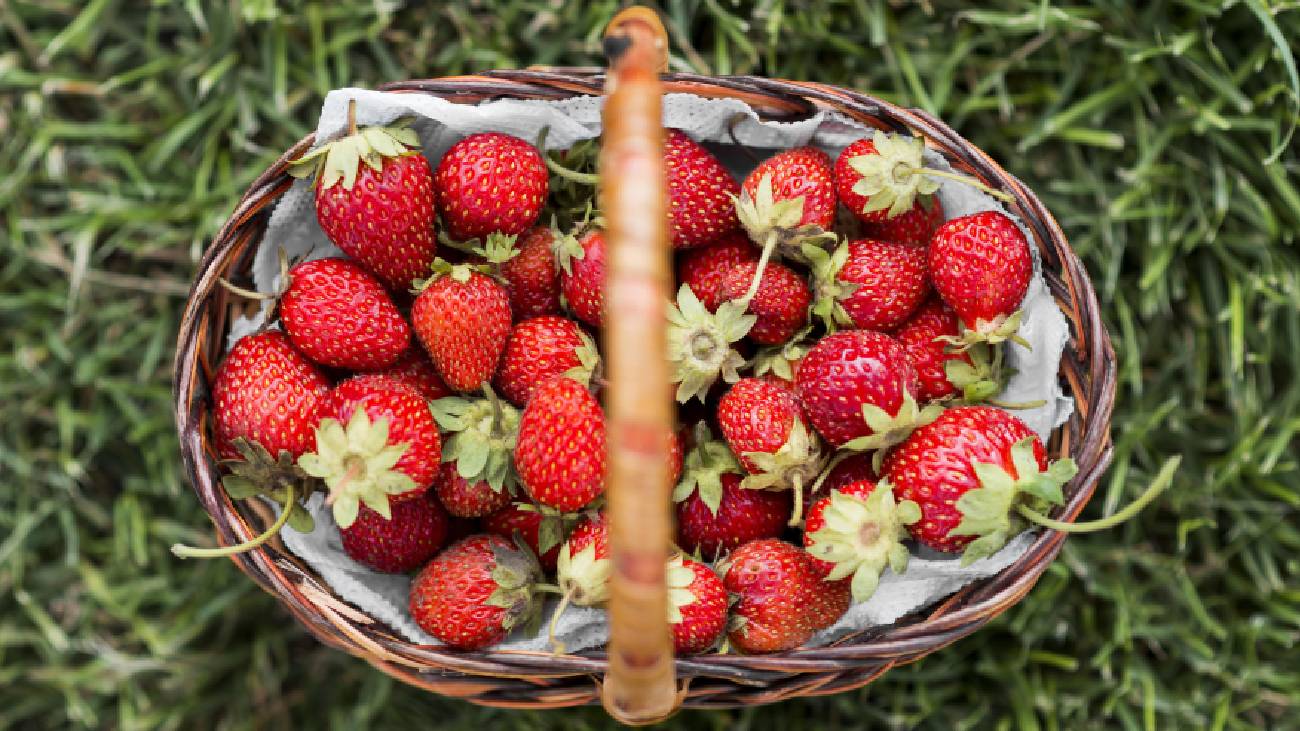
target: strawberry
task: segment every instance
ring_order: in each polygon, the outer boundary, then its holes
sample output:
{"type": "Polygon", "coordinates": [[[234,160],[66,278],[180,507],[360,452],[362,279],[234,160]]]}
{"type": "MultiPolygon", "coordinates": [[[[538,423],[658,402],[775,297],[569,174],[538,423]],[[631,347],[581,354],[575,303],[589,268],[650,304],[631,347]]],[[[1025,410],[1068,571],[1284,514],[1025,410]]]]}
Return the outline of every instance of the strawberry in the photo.
{"type": "Polygon", "coordinates": [[[391,291],[407,290],[414,279],[426,273],[436,254],[433,178],[428,161],[418,152],[419,142],[414,131],[402,125],[356,129],[354,101],[349,107],[348,133],[339,139],[325,144],[289,165],[290,175],[316,178],[315,206],[318,220],[326,235],[344,252],[382,280],[391,291]]]}
{"type": "Polygon", "coordinates": [[[722,291],[723,276],[734,264],[758,261],[758,251],[742,231],[733,231],[724,234],[713,243],[683,253],[677,264],[677,278],[680,283],[689,287],[710,312],[715,312],[720,304],[726,299],[722,291]]]}
{"type": "Polygon", "coordinates": [[[340,530],[342,546],[351,558],[379,571],[389,573],[406,573],[421,567],[442,548],[448,538],[449,518],[439,503],[426,494],[422,499],[407,500],[393,505],[390,519],[363,505],[352,525],[340,530]]]}
{"type": "Polygon", "coordinates": [[[931,220],[930,231],[942,220],[941,208],[935,221],[928,210],[938,208],[935,195],[940,185],[924,166],[924,143],[922,139],[877,131],[873,138],[862,138],[847,146],[837,158],[834,169],[835,188],[840,201],[864,224],[902,233],[908,238],[881,236],[885,240],[907,245],[925,246],[929,240],[928,232],[920,233],[931,220]]]}
{"type": "Polygon", "coordinates": [[[418,574],[411,587],[409,606],[411,615],[422,629],[448,645],[461,650],[477,650],[499,643],[516,627],[528,624],[535,618],[540,607],[533,590],[542,577],[533,558],[500,536],[479,534],[469,537],[451,546],[436,557],[418,574]]]}
{"type": "Polygon", "coordinates": [[[918,380],[915,369],[901,345],[887,335],[865,330],[851,330],[828,335],[815,345],[801,361],[795,380],[796,392],[814,428],[832,445],[857,451],[875,451],[878,458],[891,446],[901,441],[919,424],[931,420],[941,407],[934,405],[919,410],[915,398],[918,380]]]}
{"type": "Polygon", "coordinates": [[[674,654],[679,656],[702,653],[714,646],[726,627],[729,598],[722,581],[710,567],[698,561],[679,555],[669,560],[666,570],[669,600],[669,622],[674,644],[674,654]]]}
{"type": "Polygon", "coordinates": [[[239,339],[231,349],[218,369],[212,389],[214,435],[219,457],[235,460],[241,456],[235,445],[236,438],[259,445],[274,458],[284,451],[294,458],[311,449],[318,405],[330,388],[329,382],[291,343],[282,331],[265,331],[239,339]]]}
{"type": "Polygon", "coordinates": [[[1049,465],[1041,439],[1014,415],[989,406],[966,406],[949,409],[930,424],[918,429],[889,455],[883,472],[901,499],[914,501],[920,506],[920,520],[909,528],[913,537],[926,546],[945,552],[964,551],[963,564],[996,552],[1022,527],[1022,509],[1038,516],[1047,506],[1063,504],[1062,486],[1078,472],[1074,462],[1067,458],[1049,465]]]}
{"type": "Polygon", "coordinates": [[[485,479],[469,480],[459,474],[457,463],[447,462],[442,465],[433,487],[439,501],[450,515],[462,518],[478,518],[494,513],[506,507],[512,501],[509,489],[495,488],[485,479]]]}
{"type": "Polygon", "coordinates": [[[729,447],[749,474],[741,484],[747,489],[790,490],[795,499],[790,524],[797,525],[801,516],[804,485],[812,483],[824,463],[819,441],[804,424],[804,414],[794,394],[789,388],[758,379],[746,378],[736,383],[719,401],[716,420],[729,447]]]}
{"type": "Polygon", "coordinates": [[[847,452],[837,453],[837,459],[826,472],[824,479],[819,487],[819,496],[844,487],[851,483],[864,480],[874,482],[880,479],[871,462],[870,455],[847,452]]]}
{"type": "Polygon", "coordinates": [[[684,441],[681,433],[675,432],[671,432],[669,436],[668,454],[670,483],[675,484],[680,480],[683,471],[684,457],[684,441]]]}
{"type": "Polygon", "coordinates": [[[444,154],[434,174],[438,211],[451,237],[456,240],[485,239],[490,233],[520,234],[535,224],[548,192],[548,174],[545,164],[536,148],[519,138],[499,133],[477,133],[458,141],[444,154]]]}
{"type": "Polygon", "coordinates": [[[554,511],[516,500],[496,512],[484,517],[482,521],[483,529],[489,533],[511,538],[517,535],[536,555],[542,568],[548,572],[556,570],[561,543],[564,539],[567,517],[554,511]]]}
{"type": "Polygon", "coordinates": [[[810,507],[804,530],[804,546],[811,556],[814,568],[825,581],[836,582],[851,576],[851,593],[854,602],[864,602],[872,596],[886,565],[899,575],[905,571],[909,555],[901,541],[907,536],[907,526],[920,520],[920,508],[910,500],[896,501],[889,483],[861,480],[833,490],[810,507]]]}
{"type": "Polygon", "coordinates": [[[738,596],[728,637],[732,645],[748,655],[789,650],[804,644],[820,626],[825,625],[827,602],[817,598],[823,583],[813,569],[810,556],[802,550],[777,539],[762,539],[743,544],[718,565],[726,591],[738,596]]]}
{"type": "Polygon", "coordinates": [[[831,580],[823,580],[818,583],[808,608],[810,624],[817,630],[825,629],[835,624],[847,611],[853,603],[851,579],[831,580]]]}
{"type": "Polygon", "coordinates": [[[320,421],[316,428],[316,451],[303,454],[298,463],[308,474],[324,480],[330,491],[329,499],[336,522],[343,529],[353,524],[362,503],[386,518],[391,516],[390,503],[417,498],[431,485],[437,474],[441,451],[441,443],[436,424],[425,402],[412,386],[391,377],[371,374],[352,377],[337,384],[323,399],[319,409],[320,421]]]}
{"type": "Polygon", "coordinates": [[[833,225],[837,200],[832,180],[833,174],[829,157],[824,152],[812,147],[801,147],[778,153],[759,164],[745,179],[742,185],[741,203],[737,206],[740,222],[749,232],[754,241],[764,241],[764,226],[755,224],[771,223],[762,216],[746,216],[752,206],[757,206],[757,212],[772,212],[773,205],[788,208],[781,224],[782,228],[795,229],[808,226],[829,230],[833,225]]]}
{"type": "Polygon", "coordinates": [[[960,336],[958,320],[952,310],[938,298],[932,298],[920,308],[895,332],[895,337],[906,350],[917,370],[919,379],[918,400],[922,403],[943,399],[959,394],[969,404],[990,398],[1001,389],[999,357],[1002,351],[996,350],[992,363],[988,356],[989,344],[977,344],[965,350],[954,347],[950,344],[960,336]]]}
{"type": "Polygon", "coordinates": [[[504,396],[519,407],[525,405],[534,388],[541,382],[554,376],[563,375],[587,385],[600,359],[595,344],[576,322],[558,316],[548,315],[524,321],[515,326],[507,343],[495,383],[504,396]]]}
{"type": "Polygon", "coordinates": [[[440,260],[433,265],[433,277],[424,283],[412,307],[412,321],[416,332],[439,374],[450,388],[461,393],[473,392],[492,379],[510,332],[511,318],[508,295],[501,285],[473,265],[452,265],[440,260]]]}
{"type": "Polygon", "coordinates": [[[423,348],[417,344],[410,347],[399,357],[398,361],[380,373],[403,381],[417,390],[425,400],[431,401],[452,395],[452,391],[437,373],[423,348]]]}
{"type": "Polygon", "coordinates": [[[747,293],[751,284],[759,275],[759,264],[755,262],[744,262],[734,265],[724,273],[721,285],[723,298],[747,304],[747,311],[757,318],[748,335],[749,339],[762,345],[778,345],[788,342],[807,322],[811,294],[807,282],[798,274],[781,264],[769,262],[759,278],[759,284],[752,296],[747,293]]]}
{"type": "Polygon", "coordinates": [[[591,513],[584,516],[574,527],[568,538],[559,549],[556,570],[557,585],[563,597],[554,611],[550,625],[550,639],[555,654],[563,654],[564,646],[554,637],[560,616],[570,603],[579,606],[594,606],[605,602],[608,597],[608,582],[613,566],[608,547],[608,528],[604,513],[591,513]]]}
{"type": "Polygon", "coordinates": [[[745,364],[745,359],[733,344],[742,339],[754,325],[757,316],[745,312],[745,304],[729,301],[723,302],[715,312],[709,312],[688,285],[684,284],[678,290],[676,302],[668,306],[668,358],[673,367],[673,383],[678,384],[675,397],[680,404],[695,398],[705,401],[710,390],[719,378],[730,384],[740,379],[738,369],[745,364]]]}
{"type": "Polygon", "coordinates": [[[739,190],[739,186],[729,172],[713,154],[679,130],[669,129],[666,135],[664,146],[664,165],[668,194],[669,219],[672,248],[685,249],[710,244],[723,234],[736,229],[738,225],[733,201],[739,190]]]}
{"type": "Polygon", "coordinates": [[[373,371],[391,367],[409,346],[411,338],[410,327],[397,309],[381,282],[352,261],[340,258],[328,258],[299,263],[288,271],[288,284],[280,300],[280,317],[286,333],[297,348],[310,359],[323,366],[352,370],[373,371]]]}
{"type": "Polygon", "coordinates": [[[560,279],[561,291],[569,310],[581,321],[595,327],[601,327],[603,314],[603,293],[605,274],[605,242],[603,230],[592,228],[579,235],[565,235],[557,237],[554,246],[558,263],[561,270],[560,279]]]}
{"type": "Polygon", "coordinates": [[[889,331],[900,325],[925,299],[930,287],[926,269],[926,249],[903,244],[870,239],[862,239],[841,244],[832,255],[814,247],[808,247],[818,300],[811,310],[831,328],[839,327],[889,331]]]}
{"type": "Polygon", "coordinates": [[[509,293],[512,313],[517,322],[545,315],[554,315],[560,312],[560,289],[559,274],[552,247],[555,235],[551,228],[538,225],[528,230],[515,244],[519,252],[499,267],[509,293]]]}
{"type": "Polygon", "coordinates": [[[604,491],[606,434],[603,411],[595,398],[581,383],[564,377],[554,377],[537,385],[528,401],[520,422],[517,445],[514,452],[515,464],[521,481],[531,497],[539,503],[564,512],[572,512],[587,505],[604,491]]]}
{"type": "Polygon", "coordinates": [[[909,210],[894,217],[871,223],[863,223],[863,232],[867,237],[922,248],[928,246],[934,232],[945,220],[945,213],[939,198],[935,196],[920,196],[909,210]]]}
{"type": "Polygon", "coordinates": [[[949,220],[934,233],[928,252],[928,261],[932,282],[938,294],[955,312],[966,329],[959,341],[963,344],[986,342],[996,344],[1009,339],[1028,347],[1027,343],[1017,335],[1021,314],[1019,307],[1026,295],[1033,271],[1033,261],[1027,240],[1017,225],[1005,215],[996,211],[986,211],[949,220]]]}
{"type": "Polygon", "coordinates": [[[682,549],[708,558],[715,558],[724,552],[752,540],[780,536],[792,509],[791,493],[787,491],[752,490],[742,487],[742,470],[731,451],[725,444],[713,438],[705,423],[696,425],[695,445],[685,460],[684,477],[674,490],[673,498],[676,503],[677,542],[682,549]]]}

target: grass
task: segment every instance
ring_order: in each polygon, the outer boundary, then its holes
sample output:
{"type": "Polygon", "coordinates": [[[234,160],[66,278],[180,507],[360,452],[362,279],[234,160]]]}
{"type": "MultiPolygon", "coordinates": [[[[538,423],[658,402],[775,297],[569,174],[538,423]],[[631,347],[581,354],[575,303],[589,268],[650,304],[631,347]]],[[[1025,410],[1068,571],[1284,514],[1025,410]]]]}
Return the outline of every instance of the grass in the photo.
{"type": "MultiPolygon", "coordinates": [[[[1293,139],[1300,99],[1293,44],[1300,35],[1300,3],[1280,0],[997,2],[963,8],[948,2],[667,0],[676,69],[712,73],[759,73],[851,86],[939,114],[1042,194],[1092,273],[1121,360],[1114,464],[1086,515],[1102,516],[1136,495],[1169,455],[1184,457],[1174,487],[1133,522],[1106,533],[1072,539],[1032,595],[979,634],[853,694],[734,712],[680,714],[676,728],[809,728],[1230,729],[1300,727],[1300,408],[1300,147],[1293,139]]],[[[209,526],[183,481],[170,412],[169,369],[178,315],[197,255],[255,174],[312,126],[323,94],[331,88],[530,64],[599,63],[597,38],[617,4],[503,0],[404,8],[388,0],[342,3],[150,3],[109,0],[0,0],[0,587],[0,728],[385,728],[432,722],[446,728],[592,728],[606,725],[599,709],[530,714],[477,708],[399,686],[363,663],[318,645],[227,562],[176,561],[166,546],[204,539],[209,526]]]]}

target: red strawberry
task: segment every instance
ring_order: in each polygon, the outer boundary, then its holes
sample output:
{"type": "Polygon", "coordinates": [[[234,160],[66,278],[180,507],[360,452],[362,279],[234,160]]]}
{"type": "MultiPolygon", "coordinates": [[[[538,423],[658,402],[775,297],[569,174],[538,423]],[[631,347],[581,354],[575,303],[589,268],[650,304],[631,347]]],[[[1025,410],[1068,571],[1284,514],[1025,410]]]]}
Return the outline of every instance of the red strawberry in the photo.
{"type": "Polygon", "coordinates": [[[453,391],[449,388],[438,374],[421,346],[413,345],[402,354],[394,365],[382,371],[382,374],[401,380],[416,389],[425,400],[431,401],[452,395],[453,391]]]}
{"type": "Polygon", "coordinates": [[[731,644],[743,652],[750,654],[777,652],[792,649],[805,643],[819,627],[825,624],[825,601],[817,598],[823,584],[813,569],[810,556],[802,550],[777,539],[763,539],[744,544],[729,555],[719,568],[726,590],[739,598],[733,609],[734,620],[728,634],[731,644]]]}
{"type": "Polygon", "coordinates": [[[449,518],[439,503],[427,495],[419,499],[403,501],[392,506],[392,516],[390,520],[363,505],[353,525],[340,531],[343,548],[351,558],[379,571],[389,573],[405,573],[420,568],[442,548],[448,538],[449,518]]]}
{"type": "Polygon", "coordinates": [[[949,352],[956,350],[949,344],[960,336],[957,318],[950,308],[939,299],[933,297],[897,330],[895,337],[908,353],[919,375],[918,399],[923,403],[950,397],[960,392],[967,401],[978,401],[991,396],[1000,389],[996,375],[984,356],[983,348],[977,346],[966,351],[949,352]]]}
{"type": "Polygon", "coordinates": [[[1035,512],[1064,502],[1061,489],[1078,471],[1072,460],[1064,459],[1048,466],[1045,450],[1039,437],[1014,415],[989,406],[965,406],[948,410],[930,424],[918,429],[888,456],[884,476],[893,484],[900,499],[915,501],[920,507],[921,518],[910,529],[912,536],[925,545],[945,553],[965,550],[964,564],[995,552],[1019,529],[1021,522],[1016,508],[1023,505],[1035,512]]]}
{"type": "Polygon", "coordinates": [[[426,403],[410,385],[387,376],[371,374],[352,377],[337,384],[322,400],[319,410],[321,420],[316,428],[316,451],[301,455],[298,463],[308,474],[326,480],[335,519],[340,528],[350,527],[363,503],[385,517],[390,515],[390,503],[419,497],[432,483],[437,474],[442,450],[437,427],[426,403]]]}
{"type": "Polygon", "coordinates": [[[681,433],[674,432],[669,434],[669,447],[668,452],[670,483],[675,484],[679,481],[682,475],[684,459],[684,445],[681,433]]]}
{"type": "Polygon", "coordinates": [[[492,379],[510,332],[511,320],[508,294],[497,282],[471,265],[452,265],[440,261],[434,264],[434,277],[425,283],[412,308],[412,320],[415,330],[439,374],[451,389],[464,393],[474,391],[492,379]]]}
{"type": "Polygon", "coordinates": [[[825,629],[835,624],[847,611],[853,602],[851,579],[843,579],[835,581],[822,580],[814,591],[814,595],[809,607],[809,620],[817,631],[825,629]]]}
{"type": "Polygon", "coordinates": [[[316,214],[323,231],[341,250],[379,278],[392,290],[403,291],[410,287],[413,280],[425,274],[435,257],[436,246],[433,184],[429,163],[418,151],[419,142],[413,130],[400,126],[366,128],[358,131],[353,121],[346,136],[317,148],[292,164],[288,172],[299,177],[316,176],[316,214]]]}
{"type": "Polygon", "coordinates": [[[733,231],[722,235],[715,243],[685,252],[680,258],[677,265],[677,277],[679,282],[689,287],[710,312],[715,312],[717,308],[726,298],[723,294],[722,287],[723,276],[734,264],[758,261],[758,251],[742,231],[733,231]]]}
{"type": "Polygon", "coordinates": [[[479,534],[465,539],[451,546],[436,557],[421,571],[412,584],[409,605],[411,615],[422,629],[452,647],[464,650],[482,649],[502,641],[515,627],[528,624],[535,616],[541,604],[535,599],[534,588],[541,577],[534,559],[500,536],[479,534]]]}
{"type": "Polygon", "coordinates": [[[280,299],[280,314],[285,331],[298,349],[313,361],[324,366],[353,370],[380,370],[393,365],[411,342],[411,329],[379,281],[355,263],[341,258],[327,258],[297,264],[288,271],[289,283],[280,299]]]}
{"type": "Polygon", "coordinates": [[[485,239],[490,233],[520,234],[536,223],[548,192],[548,173],[544,162],[535,147],[516,137],[498,133],[477,133],[458,141],[443,156],[434,175],[438,211],[454,240],[485,239]]]}
{"type": "Polygon", "coordinates": [[[817,292],[817,300],[812,312],[824,320],[828,326],[888,331],[902,324],[924,300],[929,291],[926,267],[926,249],[867,238],[842,244],[832,255],[813,248],[809,250],[817,292]]]}
{"type": "Polygon", "coordinates": [[[556,255],[561,271],[560,276],[561,291],[569,309],[578,319],[594,327],[599,327],[602,323],[604,278],[605,274],[605,246],[604,231],[592,228],[579,236],[569,235],[558,237],[555,243],[556,255]]]}
{"type": "Polygon", "coordinates": [[[944,210],[939,198],[935,196],[920,196],[909,210],[894,217],[871,223],[863,223],[863,231],[868,237],[921,248],[928,246],[934,232],[945,220],[944,210]]]}
{"type": "Polygon", "coordinates": [[[851,576],[852,601],[864,602],[873,594],[885,567],[889,566],[897,575],[905,571],[909,554],[901,542],[907,535],[907,526],[920,520],[920,510],[916,503],[905,500],[896,503],[890,483],[861,480],[833,490],[810,507],[804,530],[804,546],[811,556],[814,568],[827,582],[837,582],[851,576]]]}
{"type": "Polygon", "coordinates": [[[882,451],[904,439],[918,424],[933,418],[937,406],[920,410],[916,404],[917,376],[914,367],[900,344],[888,336],[873,331],[853,330],[826,335],[801,361],[795,380],[796,392],[816,430],[832,445],[859,451],[882,451]]]}
{"type": "Polygon", "coordinates": [[[535,501],[563,512],[572,512],[587,505],[605,490],[605,419],[599,404],[585,386],[571,379],[559,377],[545,381],[534,389],[521,418],[517,445],[514,454],[516,468],[522,483],[535,501]]]}
{"type": "Polygon", "coordinates": [[[934,233],[928,252],[930,273],[935,290],[956,313],[968,332],[962,335],[966,343],[985,341],[995,344],[1009,339],[1025,344],[1016,334],[1020,319],[1019,308],[1026,295],[1033,270],[1032,256],[1025,236],[1010,218],[996,211],[988,211],[949,220],[934,233]]]}
{"type": "Polygon", "coordinates": [[[613,566],[608,547],[608,527],[603,513],[594,513],[585,516],[577,523],[559,551],[556,571],[557,585],[563,596],[552,617],[550,637],[553,648],[557,654],[563,654],[564,647],[555,637],[554,631],[559,617],[570,603],[579,606],[594,606],[605,602],[608,597],[608,582],[613,566]]]}
{"type": "Polygon", "coordinates": [[[494,513],[506,507],[512,501],[509,489],[495,488],[485,479],[470,481],[460,475],[456,463],[448,462],[443,464],[433,487],[439,500],[450,515],[463,518],[478,518],[494,513]]]}
{"type": "Polygon", "coordinates": [[[841,489],[854,482],[865,481],[876,482],[879,478],[871,463],[870,455],[841,452],[838,456],[839,460],[829,469],[823,482],[819,489],[820,495],[824,495],[833,490],[841,489]]]}
{"type": "Polygon", "coordinates": [[[930,232],[943,220],[942,210],[934,194],[940,186],[924,165],[924,143],[922,139],[877,131],[873,138],[862,138],[847,146],[837,159],[834,167],[835,188],[840,201],[879,238],[904,245],[923,246],[928,245],[930,232]]]}
{"type": "Polygon", "coordinates": [[[729,599],[722,581],[710,567],[700,562],[679,555],[669,560],[666,572],[669,595],[669,621],[674,643],[674,654],[679,656],[702,653],[714,646],[726,627],[729,599]]]}
{"type": "Polygon", "coordinates": [[[793,507],[790,491],[749,490],[741,486],[742,471],[731,451],[725,444],[713,438],[705,423],[696,426],[696,444],[685,460],[684,478],[674,490],[673,497],[676,502],[677,543],[682,549],[711,559],[750,540],[780,536],[793,507]]]}
{"type": "Polygon", "coordinates": [[[556,316],[543,316],[521,322],[516,325],[507,344],[496,379],[497,387],[507,399],[519,406],[525,405],[534,388],[541,382],[555,376],[564,375],[587,385],[600,359],[595,344],[574,321],[556,316]]]}
{"type": "Polygon", "coordinates": [[[521,321],[544,315],[552,315],[560,313],[560,289],[559,274],[553,251],[554,232],[548,226],[535,226],[522,235],[516,244],[517,254],[500,265],[500,271],[510,295],[510,305],[515,320],[521,321]]]}
{"type": "Polygon", "coordinates": [[[738,227],[733,199],[739,191],[739,186],[729,172],[713,154],[679,130],[671,129],[667,131],[664,147],[664,164],[667,184],[672,247],[684,249],[710,244],[721,235],[738,227]]]}
{"type": "Polygon", "coordinates": [[[794,496],[794,508],[790,524],[796,525],[801,517],[804,485],[813,483],[824,462],[818,439],[805,427],[803,411],[791,389],[759,379],[747,378],[739,381],[719,400],[716,420],[728,445],[749,475],[741,485],[747,489],[790,490],[794,496]]]}
{"type": "Polygon", "coordinates": [[[556,570],[561,543],[564,539],[565,518],[556,512],[524,502],[514,501],[502,509],[483,518],[483,529],[490,533],[506,537],[517,535],[536,555],[542,568],[548,572],[556,570]]]}
{"type": "Polygon", "coordinates": [[[833,223],[837,201],[832,180],[833,174],[829,157],[824,152],[812,147],[800,147],[775,154],[761,163],[746,177],[742,186],[745,195],[756,201],[760,199],[759,190],[764,178],[770,176],[771,196],[777,202],[803,200],[798,207],[800,214],[791,228],[812,225],[829,230],[833,223]]]}
{"type": "Polygon", "coordinates": [[[266,331],[239,339],[218,369],[212,391],[215,440],[219,456],[227,460],[241,457],[233,442],[237,439],[260,445],[274,458],[283,451],[295,458],[311,448],[318,404],[330,387],[329,381],[294,348],[286,335],[278,331],[266,331]]]}
{"type": "MultiPolygon", "coordinates": [[[[784,265],[769,262],[762,274],[759,286],[747,303],[747,311],[757,317],[748,335],[751,341],[764,345],[778,345],[788,342],[807,322],[811,293],[807,283],[802,277],[784,265]]],[[[743,262],[733,266],[724,273],[722,281],[722,298],[744,303],[753,280],[758,276],[759,266],[758,262],[743,262]]]]}

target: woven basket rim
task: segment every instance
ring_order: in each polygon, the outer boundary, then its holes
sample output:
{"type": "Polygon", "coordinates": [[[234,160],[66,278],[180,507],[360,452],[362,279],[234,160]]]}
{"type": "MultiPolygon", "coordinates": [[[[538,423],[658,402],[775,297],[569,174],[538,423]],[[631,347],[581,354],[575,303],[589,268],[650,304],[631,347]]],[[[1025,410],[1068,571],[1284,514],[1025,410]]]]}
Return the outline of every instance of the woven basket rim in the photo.
{"type": "MultiPolygon", "coordinates": [[[[1084,508],[1111,459],[1109,428],[1116,386],[1115,355],[1089,277],[1054,219],[1033,192],[941,121],[922,111],[904,109],[866,94],[824,84],[758,77],[664,74],[664,92],[742,100],[765,118],[787,120],[830,108],[876,128],[914,131],[957,169],[1016,196],[1010,208],[1025,223],[1040,254],[1047,286],[1065,315],[1070,333],[1058,374],[1077,405],[1068,423],[1055,431],[1048,451],[1073,457],[1081,469],[1067,489],[1068,502],[1053,517],[1072,522],[1084,508]]],[[[561,656],[518,650],[461,651],[409,643],[343,601],[301,561],[274,542],[233,560],[240,568],[276,598],[319,640],[361,657],[407,683],[480,703],[509,707],[557,707],[597,702],[598,693],[590,678],[607,669],[603,649],[561,656]]],[[[1022,598],[1059,552],[1066,534],[1044,529],[1021,558],[993,577],[976,581],[946,599],[891,626],[858,631],[829,645],[760,656],[704,655],[676,659],[677,675],[691,682],[685,706],[722,707],[838,692],[862,686],[895,665],[910,662],[968,635],[1022,598]]],[[[273,204],[292,182],[284,167],[315,143],[309,133],[256,178],[203,255],[181,320],[174,371],[174,407],[187,477],[225,544],[246,540],[271,521],[265,506],[234,505],[219,487],[205,417],[206,390],[224,348],[230,300],[215,278],[247,269],[273,204]]],[[[418,79],[382,85],[380,91],[429,94],[469,105],[499,99],[561,99],[602,93],[603,69],[535,67],[437,79],[418,79]]]]}

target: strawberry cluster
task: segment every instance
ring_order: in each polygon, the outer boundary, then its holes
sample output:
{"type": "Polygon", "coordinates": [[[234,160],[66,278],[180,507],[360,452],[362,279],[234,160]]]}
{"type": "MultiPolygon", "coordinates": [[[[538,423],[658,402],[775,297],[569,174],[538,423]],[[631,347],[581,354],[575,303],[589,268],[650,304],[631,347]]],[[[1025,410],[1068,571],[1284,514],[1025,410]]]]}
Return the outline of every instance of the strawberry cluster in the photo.
{"type": "MultiPolygon", "coordinates": [[[[911,541],[971,559],[993,552],[1037,512],[1062,502],[1061,486],[1073,473],[1068,460],[1048,466],[1040,439],[1007,410],[977,403],[998,394],[1002,350],[1014,341],[1033,263],[1025,237],[1007,216],[991,211],[945,221],[936,193],[943,172],[924,167],[920,139],[879,132],[846,148],[835,162],[812,146],[778,152],[738,182],[707,147],[672,129],[663,148],[678,289],[669,309],[669,350],[683,425],[671,444],[679,551],[668,564],[669,618],[679,654],[725,647],[752,654],[796,648],[874,592],[884,570],[905,571],[911,541]]],[[[348,555],[380,572],[415,572],[409,608],[419,626],[449,645],[470,650],[490,646],[538,617],[541,592],[560,593],[564,604],[598,605],[606,601],[610,562],[602,501],[607,471],[598,332],[602,324],[605,249],[590,148],[545,154],[527,141],[499,133],[470,134],[433,162],[422,154],[414,131],[399,124],[350,130],[297,162],[293,170],[314,180],[319,226],[347,257],[286,264],[270,325],[237,341],[216,374],[211,396],[213,436],[231,498],[264,496],[285,506],[277,524],[312,530],[304,498],[323,492],[348,555]]],[[[208,553],[245,550],[266,540],[271,531],[247,544],[208,553]]]]}

